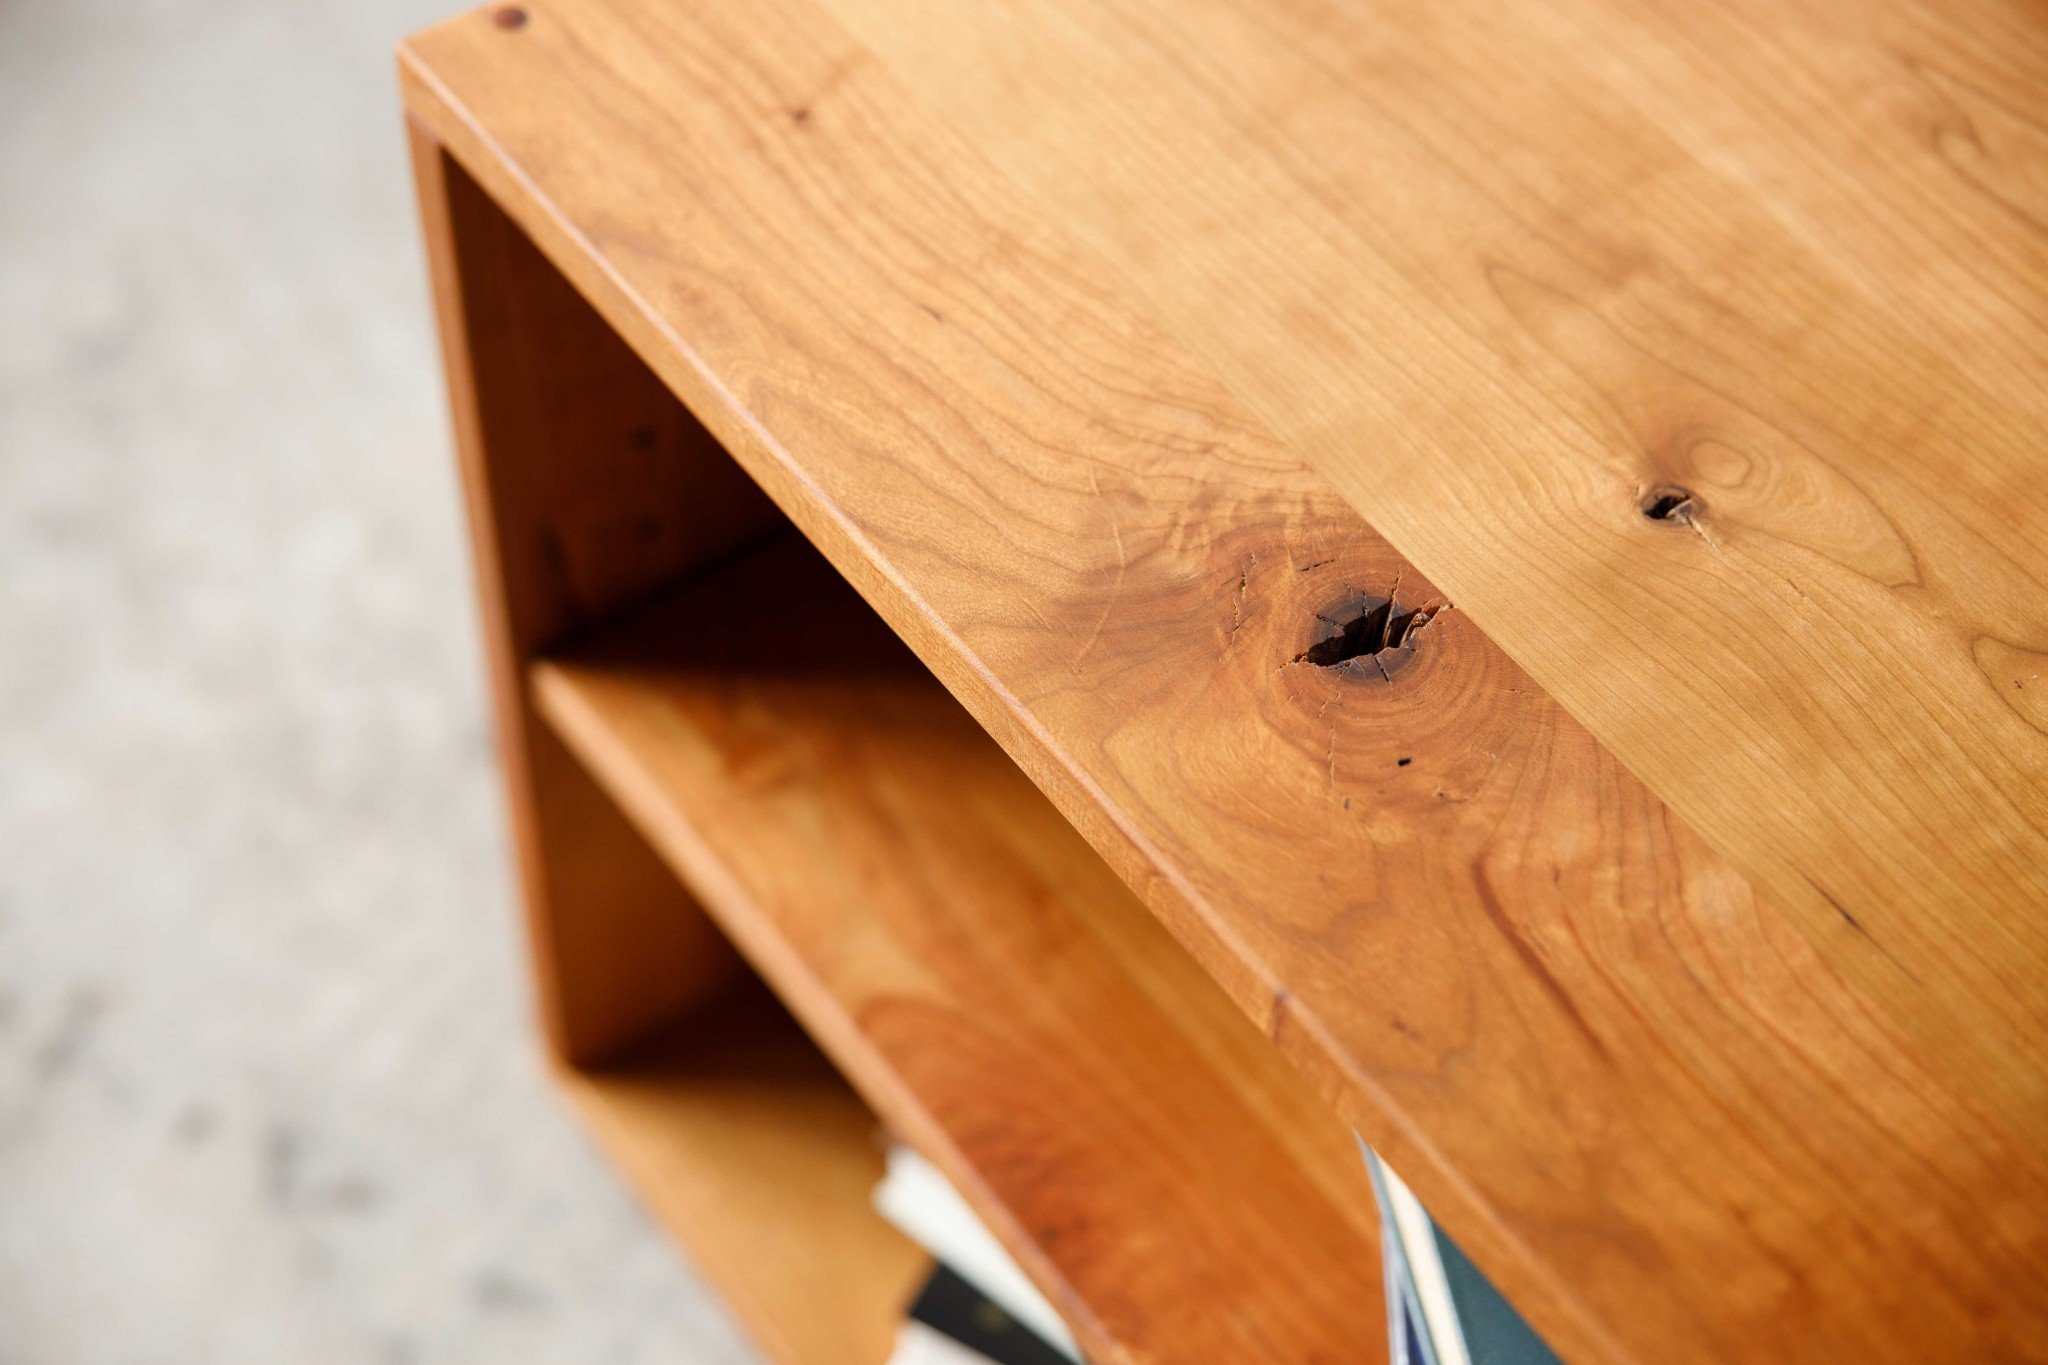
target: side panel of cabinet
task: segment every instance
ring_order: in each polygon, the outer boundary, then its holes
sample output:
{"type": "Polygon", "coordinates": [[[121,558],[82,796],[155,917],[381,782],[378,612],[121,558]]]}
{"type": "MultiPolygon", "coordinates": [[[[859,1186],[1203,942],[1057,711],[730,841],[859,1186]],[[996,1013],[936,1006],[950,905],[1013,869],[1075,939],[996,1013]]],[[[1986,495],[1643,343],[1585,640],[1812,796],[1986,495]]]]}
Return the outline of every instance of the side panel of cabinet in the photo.
{"type": "Polygon", "coordinates": [[[779,515],[710,436],[434,140],[413,124],[410,139],[469,523],[493,696],[542,1020],[553,1052],[566,1063],[587,1065],[688,1009],[738,970],[731,950],[684,890],[536,716],[525,680],[527,661],[638,599],[733,551],[779,522],[779,515]]]}

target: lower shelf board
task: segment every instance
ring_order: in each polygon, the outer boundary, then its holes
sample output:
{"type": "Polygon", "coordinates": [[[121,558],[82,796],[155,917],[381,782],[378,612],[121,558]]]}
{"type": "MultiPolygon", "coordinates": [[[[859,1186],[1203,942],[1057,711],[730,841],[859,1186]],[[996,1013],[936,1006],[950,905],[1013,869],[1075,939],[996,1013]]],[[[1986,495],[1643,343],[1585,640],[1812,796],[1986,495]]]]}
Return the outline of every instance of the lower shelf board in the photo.
{"type": "Polygon", "coordinates": [[[1071,1324],[1091,1360],[1352,1363],[1384,1350],[1376,1209],[1351,1136],[1008,758],[809,546],[792,536],[775,540],[532,670],[538,708],[884,1121],[943,1170],[1071,1324]]]}
{"type": "Polygon", "coordinates": [[[906,1306],[930,1270],[929,1258],[874,1212],[870,1199],[884,1167],[876,1119],[774,998],[751,982],[598,1071],[562,1070],[560,1081],[613,1162],[627,1175],[652,1213],[674,1233],[750,1334],[775,1359],[796,1365],[885,1365],[906,1306]]]}

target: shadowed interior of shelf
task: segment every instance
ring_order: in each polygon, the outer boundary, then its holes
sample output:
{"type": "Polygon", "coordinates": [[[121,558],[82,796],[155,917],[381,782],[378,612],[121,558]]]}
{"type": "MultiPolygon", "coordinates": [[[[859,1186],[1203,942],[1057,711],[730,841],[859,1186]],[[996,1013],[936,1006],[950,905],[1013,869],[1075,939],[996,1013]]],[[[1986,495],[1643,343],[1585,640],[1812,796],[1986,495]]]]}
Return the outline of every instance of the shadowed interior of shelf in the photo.
{"type": "Polygon", "coordinates": [[[641,1193],[651,1211],[685,1243],[701,1271],[765,1350],[777,1360],[878,1365],[887,1358],[903,1309],[929,1270],[930,1258],[874,1213],[870,1196],[884,1169],[875,1118],[766,989],[747,978],[687,1019],[594,1070],[559,1069],[567,1092],[612,1159],[641,1193]]]}
{"type": "MultiPolygon", "coordinates": [[[[685,883],[883,1121],[942,1168],[1070,1322],[1091,1359],[1331,1362],[1369,1358],[1384,1342],[1373,1198],[1348,1133],[1043,796],[812,548],[785,532],[531,667],[538,710],[685,883]]],[[[569,1082],[609,1145],[779,1360],[879,1360],[824,1320],[898,1309],[918,1263],[853,1205],[880,1169],[865,1111],[789,1032],[715,1007],[686,1016],[670,1054],[569,1082]],[[868,1259],[837,1297],[770,1283],[787,1261],[773,1244],[810,1206],[828,1229],[810,1263],[868,1259]],[[762,1332],[757,1324],[793,1314],[817,1319],[762,1332]]]]}

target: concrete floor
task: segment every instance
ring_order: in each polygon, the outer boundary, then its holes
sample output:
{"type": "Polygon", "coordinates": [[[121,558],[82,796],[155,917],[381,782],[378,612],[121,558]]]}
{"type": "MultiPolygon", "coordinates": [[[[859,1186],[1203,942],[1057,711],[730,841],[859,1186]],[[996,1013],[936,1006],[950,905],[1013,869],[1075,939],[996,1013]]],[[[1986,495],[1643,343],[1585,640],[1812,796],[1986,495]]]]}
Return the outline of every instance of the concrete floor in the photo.
{"type": "Polygon", "coordinates": [[[262,0],[0,0],[0,1362],[739,1362],[752,1357],[548,1095],[526,1023],[502,828],[481,712],[483,685],[388,48],[446,5],[385,0],[313,6],[262,0]]]}

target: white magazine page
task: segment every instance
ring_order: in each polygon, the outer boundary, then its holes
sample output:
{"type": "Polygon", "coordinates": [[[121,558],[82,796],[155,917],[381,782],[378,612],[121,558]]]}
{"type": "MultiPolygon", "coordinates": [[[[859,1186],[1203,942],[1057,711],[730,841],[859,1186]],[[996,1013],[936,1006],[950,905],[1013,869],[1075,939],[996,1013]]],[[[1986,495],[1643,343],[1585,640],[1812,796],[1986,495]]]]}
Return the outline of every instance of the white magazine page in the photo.
{"type": "Polygon", "coordinates": [[[969,1282],[1043,1340],[1078,1363],[1082,1354],[1063,1320],[941,1173],[909,1148],[897,1145],[888,1152],[886,1174],[874,1197],[875,1208],[890,1222],[969,1282]]]}

